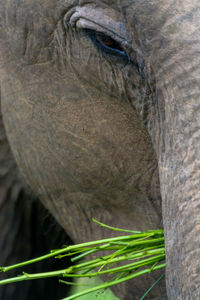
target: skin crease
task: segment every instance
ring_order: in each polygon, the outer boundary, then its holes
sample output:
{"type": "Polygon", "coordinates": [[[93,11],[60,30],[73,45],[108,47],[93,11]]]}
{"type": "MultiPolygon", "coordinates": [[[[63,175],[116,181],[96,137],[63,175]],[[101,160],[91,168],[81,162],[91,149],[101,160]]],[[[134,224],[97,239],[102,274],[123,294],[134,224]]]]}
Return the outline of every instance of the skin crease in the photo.
{"type": "MultiPolygon", "coordinates": [[[[1,47],[0,52],[2,61],[0,70],[1,82],[2,112],[9,142],[18,166],[31,188],[74,242],[80,242],[112,235],[91,222],[92,217],[113,226],[142,230],[161,227],[163,222],[165,233],[167,259],[166,278],[168,299],[196,299],[200,298],[198,261],[199,253],[199,193],[200,165],[199,144],[200,140],[199,119],[200,104],[199,99],[199,55],[200,5],[198,1],[177,0],[155,1],[136,1],[132,0],[116,1],[39,1],[35,3],[29,0],[25,3],[3,0],[1,4],[2,18],[1,47]],[[114,54],[104,50],[91,37],[86,29],[101,32],[118,42],[128,55],[114,54]]],[[[160,276],[156,273],[118,287],[113,291],[122,299],[139,299],[154,281],[160,276]]],[[[149,295],[149,299],[165,298],[164,281],[160,283],[149,295]]]]}

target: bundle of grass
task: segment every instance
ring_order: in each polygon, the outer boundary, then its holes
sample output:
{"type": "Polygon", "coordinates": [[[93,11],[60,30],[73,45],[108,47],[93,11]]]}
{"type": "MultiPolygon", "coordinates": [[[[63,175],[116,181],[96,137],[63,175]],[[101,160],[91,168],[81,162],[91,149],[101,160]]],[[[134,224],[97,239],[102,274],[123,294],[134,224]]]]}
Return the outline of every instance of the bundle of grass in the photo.
{"type": "MultiPolygon", "coordinates": [[[[27,280],[54,277],[62,278],[59,282],[72,285],[77,285],[74,283],[70,282],[68,278],[77,278],[81,279],[98,277],[107,274],[110,278],[105,282],[100,282],[91,288],[87,286],[77,292],[76,288],[74,293],[63,300],[71,300],[96,291],[100,290],[104,291],[113,286],[134,278],[165,267],[165,258],[164,233],[162,229],[143,232],[138,231],[126,230],[108,226],[95,220],[92,220],[100,225],[115,231],[120,231],[126,233],[127,235],[89,242],[65,247],[58,250],[52,250],[49,254],[21,263],[6,267],[1,267],[0,271],[4,272],[31,264],[53,257],[56,259],[62,258],[67,256],[71,256],[72,265],[65,269],[49,272],[33,274],[28,274],[24,272],[20,275],[16,277],[3,280],[0,281],[0,285],[2,285],[27,280]],[[101,256],[101,251],[106,251],[106,256],[101,256]]],[[[157,282],[156,282],[141,299],[145,299],[144,298],[157,282]]],[[[158,281],[162,278],[160,277],[157,281],[158,281]]]]}

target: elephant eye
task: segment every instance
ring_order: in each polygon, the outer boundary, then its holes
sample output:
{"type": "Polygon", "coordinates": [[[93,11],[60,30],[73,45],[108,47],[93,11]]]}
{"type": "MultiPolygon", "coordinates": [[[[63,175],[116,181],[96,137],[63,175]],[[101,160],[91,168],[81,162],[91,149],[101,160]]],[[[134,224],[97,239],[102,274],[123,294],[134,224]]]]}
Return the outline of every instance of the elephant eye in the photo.
{"type": "Polygon", "coordinates": [[[108,36],[104,35],[106,34],[96,32],[96,39],[102,46],[107,48],[111,50],[118,51],[122,53],[124,52],[124,51],[119,43],[117,42],[113,39],[108,36]]]}
{"type": "Polygon", "coordinates": [[[105,33],[98,32],[91,30],[87,30],[88,33],[91,37],[93,41],[101,50],[110,54],[121,55],[119,56],[127,57],[127,54],[122,47],[120,43],[116,41],[112,38],[107,35],[103,34],[105,33]]]}

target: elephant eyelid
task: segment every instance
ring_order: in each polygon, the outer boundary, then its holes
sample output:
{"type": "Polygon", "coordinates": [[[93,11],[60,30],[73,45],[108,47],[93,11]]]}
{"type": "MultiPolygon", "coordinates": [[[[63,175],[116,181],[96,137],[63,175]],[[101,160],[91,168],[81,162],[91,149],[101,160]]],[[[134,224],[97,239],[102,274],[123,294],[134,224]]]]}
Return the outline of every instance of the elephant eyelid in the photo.
{"type": "Polygon", "coordinates": [[[110,24],[106,25],[106,22],[102,24],[93,19],[93,20],[85,13],[84,9],[80,8],[75,8],[70,11],[65,15],[64,20],[64,28],[69,26],[76,29],[84,31],[91,39],[94,44],[98,47],[98,49],[107,54],[113,55],[125,58],[129,57],[124,49],[128,44],[124,36],[122,36],[114,30],[114,26],[110,27],[110,24]]]}

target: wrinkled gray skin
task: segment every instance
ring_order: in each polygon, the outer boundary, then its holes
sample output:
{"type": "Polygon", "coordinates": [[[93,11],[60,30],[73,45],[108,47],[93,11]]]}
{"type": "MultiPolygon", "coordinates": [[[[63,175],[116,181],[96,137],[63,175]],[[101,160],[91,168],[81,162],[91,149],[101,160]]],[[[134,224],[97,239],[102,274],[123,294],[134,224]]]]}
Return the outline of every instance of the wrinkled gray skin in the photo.
{"type": "MultiPolygon", "coordinates": [[[[173,300],[186,299],[200,299],[200,230],[199,226],[200,214],[200,56],[200,0],[118,0],[82,0],[78,1],[72,0],[1,0],[0,6],[1,20],[1,47],[0,51],[1,63],[0,75],[1,81],[1,100],[3,119],[9,142],[20,170],[35,194],[44,204],[74,242],[81,242],[112,235],[90,222],[93,217],[110,225],[141,230],[161,227],[163,222],[166,244],[166,283],[168,299],[173,300]],[[107,50],[94,39],[87,29],[103,33],[116,41],[128,54],[107,50]]],[[[123,285],[114,290],[121,299],[139,299],[151,284],[159,277],[159,272],[123,285]]],[[[148,295],[150,300],[165,294],[164,281],[148,295]]]]}
{"type": "MultiPolygon", "coordinates": [[[[52,218],[32,194],[25,184],[19,173],[9,148],[5,133],[4,127],[2,123],[2,117],[0,114],[0,229],[0,266],[6,266],[35,257],[39,256],[63,245],[69,243],[69,239],[64,231],[52,218]]],[[[49,280],[33,281],[24,282],[23,285],[15,284],[0,287],[0,300],[26,299],[33,300],[37,299],[41,300],[50,299],[54,300],[63,298],[66,294],[66,287],[61,287],[54,278],[49,280]]],[[[24,271],[35,273],[62,268],[66,262],[53,260],[48,263],[41,263],[31,266],[24,271]]],[[[8,273],[0,273],[0,279],[7,277],[15,276],[19,274],[19,269],[8,273]]]]}

